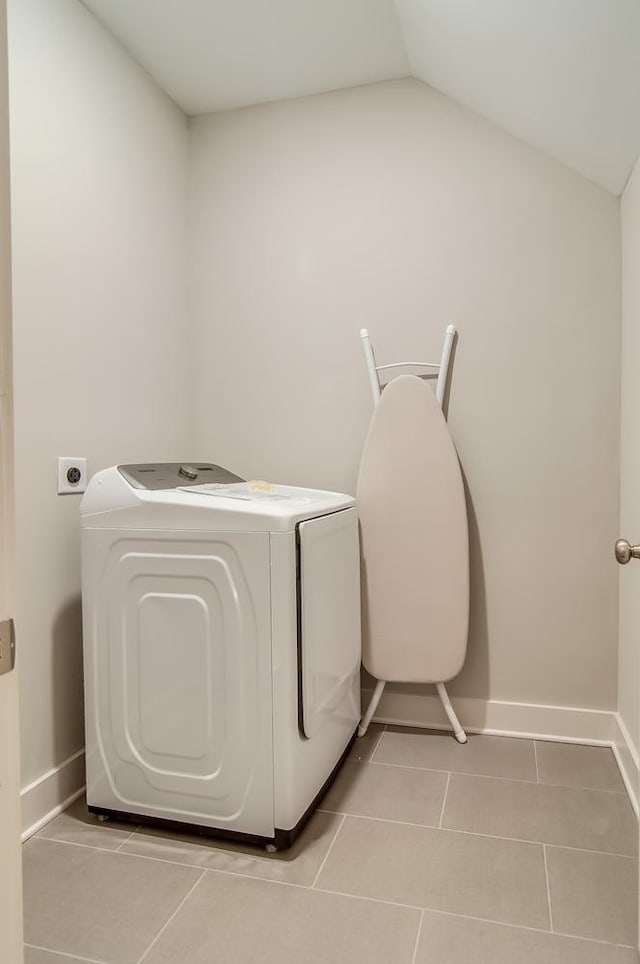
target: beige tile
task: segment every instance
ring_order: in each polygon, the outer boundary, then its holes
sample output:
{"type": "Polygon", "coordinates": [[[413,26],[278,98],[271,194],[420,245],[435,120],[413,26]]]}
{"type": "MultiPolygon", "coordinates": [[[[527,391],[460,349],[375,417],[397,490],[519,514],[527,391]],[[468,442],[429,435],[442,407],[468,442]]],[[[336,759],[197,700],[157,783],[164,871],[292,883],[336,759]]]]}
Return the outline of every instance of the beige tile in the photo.
{"type": "Polygon", "coordinates": [[[547,742],[536,741],[539,780],[543,783],[575,787],[582,787],[625,792],[624,785],[612,751],[609,747],[603,747],[547,742]]]}
{"type": "Polygon", "coordinates": [[[415,964],[637,964],[637,953],[633,950],[503,925],[425,912],[415,964]]]}
{"type": "Polygon", "coordinates": [[[24,953],[24,964],[77,964],[91,959],[73,957],[64,954],[60,954],[37,948],[25,946],[24,953]]]}
{"type": "Polygon", "coordinates": [[[540,928],[549,928],[543,849],[539,845],[509,841],[347,816],[316,885],[327,890],[400,902],[406,904],[540,928]]]}
{"type": "Polygon", "coordinates": [[[82,797],[42,829],[37,836],[48,839],[76,843],[103,849],[117,850],[123,842],[127,840],[136,828],[136,825],[110,820],[101,823],[96,816],[88,812],[85,798],[82,797]]]}
{"type": "Polygon", "coordinates": [[[374,763],[347,761],[322,804],[322,808],[342,813],[382,818],[438,827],[448,776],[445,772],[405,768],[374,763]]]}
{"type": "Polygon", "coordinates": [[[450,733],[397,727],[387,727],[373,756],[374,761],[402,765],[494,776],[524,780],[536,781],[536,771],[533,741],[471,734],[466,745],[460,745],[450,733]]]}
{"type": "Polygon", "coordinates": [[[65,954],[61,954],[42,949],[25,946],[24,953],[24,964],[83,964],[83,962],[89,962],[89,964],[104,964],[104,962],[96,962],[95,959],[86,958],[82,958],[75,956],[71,957],[65,954]]]}
{"type": "Polygon", "coordinates": [[[209,872],[197,887],[145,958],[144,964],[211,964],[215,962],[231,964],[352,964],[359,962],[370,964],[411,964],[419,922],[419,912],[405,908],[322,893],[308,889],[209,872]]]}
{"type": "Polygon", "coordinates": [[[23,848],[25,941],[33,945],[114,964],[134,964],[198,879],[200,871],[193,869],[33,837],[23,848]]]}
{"type": "Polygon", "coordinates": [[[267,854],[264,849],[190,834],[174,834],[142,827],[123,847],[122,852],[193,865],[204,868],[263,878],[269,880],[307,885],[312,883],[340,825],[341,817],[331,813],[317,812],[292,847],[276,854],[267,854]]]}
{"type": "Polygon", "coordinates": [[[638,862],[631,858],[546,847],[553,924],[555,930],[562,933],[635,946],[637,939],[637,886],[638,862]]]}
{"type": "Polygon", "coordinates": [[[357,737],[352,746],[349,754],[348,759],[357,760],[370,760],[371,756],[377,745],[384,730],[384,725],[371,723],[369,726],[366,734],[362,737],[357,737]]]}
{"type": "Polygon", "coordinates": [[[525,783],[493,778],[452,774],[446,800],[442,826],[453,829],[623,854],[636,855],[638,848],[638,824],[626,794],[525,783]]]}

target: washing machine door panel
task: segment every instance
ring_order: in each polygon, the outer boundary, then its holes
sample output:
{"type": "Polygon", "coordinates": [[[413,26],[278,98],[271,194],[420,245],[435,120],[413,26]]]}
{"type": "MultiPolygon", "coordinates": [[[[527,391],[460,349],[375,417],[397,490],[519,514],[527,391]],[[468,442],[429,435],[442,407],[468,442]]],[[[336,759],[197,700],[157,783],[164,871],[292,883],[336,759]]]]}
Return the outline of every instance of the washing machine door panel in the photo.
{"type": "Polygon", "coordinates": [[[359,691],[359,675],[361,652],[359,566],[359,551],[356,510],[352,508],[300,523],[298,529],[300,590],[299,656],[301,679],[301,729],[308,738],[315,736],[329,719],[343,718],[355,726],[360,716],[359,691]]]}
{"type": "Polygon", "coordinates": [[[117,809],[165,816],[191,823],[202,823],[266,836],[273,834],[273,796],[270,675],[269,534],[261,533],[140,533],[111,533],[93,634],[95,686],[95,721],[100,753],[117,809]]]}

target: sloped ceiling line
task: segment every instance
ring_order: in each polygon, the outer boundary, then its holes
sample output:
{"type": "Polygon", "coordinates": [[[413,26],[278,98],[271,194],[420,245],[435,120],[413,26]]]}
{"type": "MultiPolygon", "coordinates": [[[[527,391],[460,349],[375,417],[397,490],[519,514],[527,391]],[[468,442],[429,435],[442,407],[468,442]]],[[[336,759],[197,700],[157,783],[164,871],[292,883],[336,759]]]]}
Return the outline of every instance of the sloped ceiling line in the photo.
{"type": "Polygon", "coordinates": [[[616,194],[621,192],[640,151],[640,0],[264,0],[81,0],[189,116],[413,75],[616,194]]]}

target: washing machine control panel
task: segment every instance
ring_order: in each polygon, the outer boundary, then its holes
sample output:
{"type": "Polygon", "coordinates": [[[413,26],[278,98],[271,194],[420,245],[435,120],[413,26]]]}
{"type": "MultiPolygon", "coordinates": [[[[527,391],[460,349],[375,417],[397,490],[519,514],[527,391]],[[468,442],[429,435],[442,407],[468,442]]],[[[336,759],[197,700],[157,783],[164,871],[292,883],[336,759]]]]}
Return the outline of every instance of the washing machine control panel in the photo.
{"type": "Polygon", "coordinates": [[[188,463],[152,463],[121,465],[117,466],[118,471],[134,488],[150,490],[159,490],[181,488],[209,483],[233,483],[245,480],[220,466],[210,463],[190,462],[188,463]]]}

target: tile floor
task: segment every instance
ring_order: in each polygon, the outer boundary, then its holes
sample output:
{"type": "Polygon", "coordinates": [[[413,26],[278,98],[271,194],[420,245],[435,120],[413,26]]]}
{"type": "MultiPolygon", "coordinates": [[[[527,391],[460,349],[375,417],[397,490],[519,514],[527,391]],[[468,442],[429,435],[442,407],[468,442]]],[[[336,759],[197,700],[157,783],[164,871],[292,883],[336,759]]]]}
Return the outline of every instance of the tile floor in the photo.
{"type": "Polygon", "coordinates": [[[420,964],[636,964],[638,828],[610,749],[473,735],[463,748],[448,734],[374,725],[365,739],[358,742],[317,814],[292,850],[271,856],[255,849],[113,823],[99,824],[79,801],[24,845],[26,964],[70,964],[81,960],[103,964],[420,964]]]}

